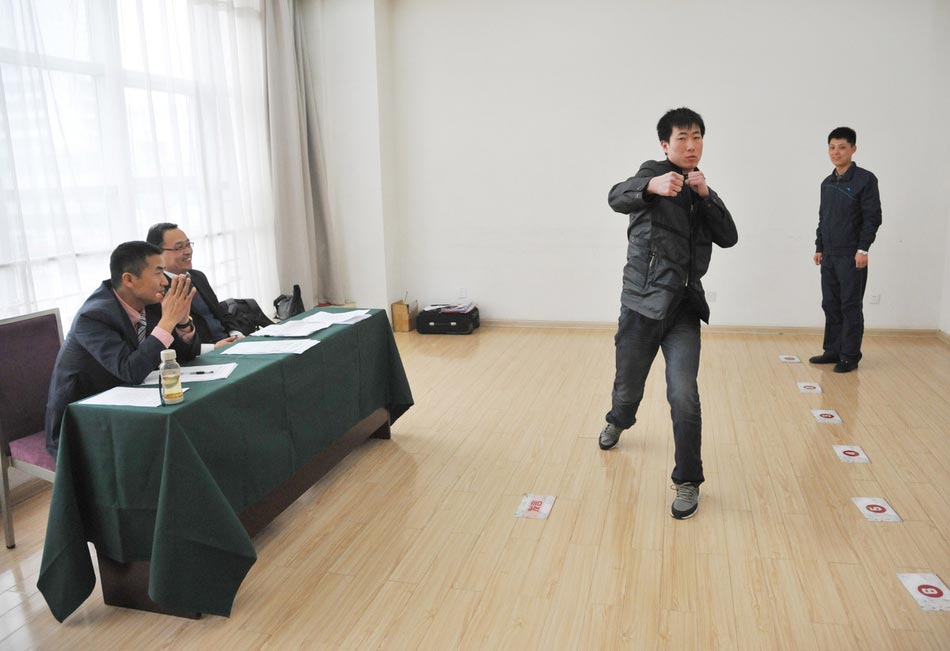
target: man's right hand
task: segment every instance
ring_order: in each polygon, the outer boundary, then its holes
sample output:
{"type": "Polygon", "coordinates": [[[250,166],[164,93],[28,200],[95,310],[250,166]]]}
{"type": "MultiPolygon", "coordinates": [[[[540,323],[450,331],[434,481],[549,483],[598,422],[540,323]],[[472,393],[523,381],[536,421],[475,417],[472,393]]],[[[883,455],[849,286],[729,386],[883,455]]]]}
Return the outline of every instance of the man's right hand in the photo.
{"type": "Polygon", "coordinates": [[[684,182],[684,176],[677,172],[670,172],[663,175],[654,177],[650,180],[646,189],[647,192],[658,196],[675,197],[682,191],[684,182]]]}
{"type": "Polygon", "coordinates": [[[162,317],[157,325],[171,334],[177,325],[187,323],[191,310],[192,299],[197,290],[192,288],[190,279],[184,275],[177,275],[172,277],[170,285],[161,303],[162,309],[162,317]]]}
{"type": "Polygon", "coordinates": [[[214,345],[214,349],[221,348],[234,342],[239,337],[235,336],[230,336],[217,341],[214,345]]]}
{"type": "Polygon", "coordinates": [[[814,263],[816,266],[820,265],[822,258],[822,253],[817,251],[814,255],[813,259],[814,263]]]}

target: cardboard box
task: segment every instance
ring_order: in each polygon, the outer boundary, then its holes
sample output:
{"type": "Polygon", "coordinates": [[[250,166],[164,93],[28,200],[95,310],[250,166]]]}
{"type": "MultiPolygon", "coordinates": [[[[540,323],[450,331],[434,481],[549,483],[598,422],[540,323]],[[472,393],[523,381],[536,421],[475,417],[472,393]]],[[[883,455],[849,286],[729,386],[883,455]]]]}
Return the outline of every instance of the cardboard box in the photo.
{"type": "Polygon", "coordinates": [[[409,303],[401,300],[391,304],[393,332],[407,332],[415,329],[416,325],[416,319],[418,312],[418,302],[415,300],[409,303]]]}

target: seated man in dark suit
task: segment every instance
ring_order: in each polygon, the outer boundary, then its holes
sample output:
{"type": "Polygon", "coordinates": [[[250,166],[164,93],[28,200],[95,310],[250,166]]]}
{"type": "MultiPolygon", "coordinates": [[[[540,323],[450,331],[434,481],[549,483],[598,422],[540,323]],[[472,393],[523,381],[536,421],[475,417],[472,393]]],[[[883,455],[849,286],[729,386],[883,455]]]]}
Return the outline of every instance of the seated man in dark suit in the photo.
{"type": "Polygon", "coordinates": [[[176,276],[169,280],[165,274],[160,249],[145,242],[121,243],[112,253],[110,261],[111,279],[105,280],[80,308],[57,357],[52,377],[46,416],[47,450],[56,458],[61,420],[68,404],[120,385],[140,384],[150,372],[159,368],[161,351],[169,347],[175,348],[179,360],[186,361],[196,357],[199,343],[194,324],[189,316],[195,291],[186,276],[176,276]]]}
{"type": "Polygon", "coordinates": [[[239,336],[243,336],[236,328],[231,315],[222,307],[205,274],[192,267],[193,244],[177,225],[172,223],[158,223],[149,228],[146,240],[162,249],[165,269],[167,274],[186,274],[190,276],[193,287],[198,291],[192,305],[192,314],[199,337],[202,343],[201,352],[206,352],[212,348],[217,348],[232,342],[239,336]]]}

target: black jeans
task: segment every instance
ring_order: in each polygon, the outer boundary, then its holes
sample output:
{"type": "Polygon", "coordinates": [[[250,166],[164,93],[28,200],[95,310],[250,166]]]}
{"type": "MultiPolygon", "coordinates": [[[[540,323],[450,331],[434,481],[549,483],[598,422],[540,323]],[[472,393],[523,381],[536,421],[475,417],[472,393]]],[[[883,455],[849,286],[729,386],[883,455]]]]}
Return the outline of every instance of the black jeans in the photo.
{"type": "Polygon", "coordinates": [[[868,268],[857,269],[853,255],[831,255],[823,254],[821,262],[822,309],[825,315],[825,324],[823,348],[828,353],[838,355],[840,359],[851,362],[857,362],[862,358],[861,348],[864,328],[863,307],[863,299],[867,282],[868,268]]]}
{"type": "Polygon", "coordinates": [[[685,300],[663,320],[650,319],[622,305],[615,342],[616,352],[616,373],[612,397],[612,408],[606,417],[606,421],[625,430],[635,424],[637,411],[643,396],[646,379],[659,348],[662,348],[666,364],[667,396],[671,409],[675,447],[675,464],[671,478],[675,484],[689,483],[699,485],[704,481],[701,453],[701,409],[697,383],[700,354],[700,318],[685,300]]]}

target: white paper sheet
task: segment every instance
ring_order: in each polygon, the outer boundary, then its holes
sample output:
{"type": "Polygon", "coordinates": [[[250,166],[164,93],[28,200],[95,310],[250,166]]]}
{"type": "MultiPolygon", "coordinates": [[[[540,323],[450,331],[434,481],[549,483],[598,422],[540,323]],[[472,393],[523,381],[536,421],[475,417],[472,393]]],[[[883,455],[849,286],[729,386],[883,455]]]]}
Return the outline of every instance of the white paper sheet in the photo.
{"type": "Polygon", "coordinates": [[[918,604],[923,611],[950,611],[950,590],[944,582],[935,574],[898,573],[897,576],[918,604]]]}
{"type": "Polygon", "coordinates": [[[368,309],[359,309],[336,313],[326,312],[318,312],[303,319],[304,322],[327,324],[322,327],[327,327],[331,325],[347,325],[359,322],[371,316],[368,309]]]}
{"type": "Polygon", "coordinates": [[[332,324],[320,322],[314,322],[303,320],[294,320],[268,326],[254,332],[251,336],[288,337],[307,337],[320,330],[328,327],[332,324]]]}
{"type": "Polygon", "coordinates": [[[307,339],[305,340],[248,341],[244,341],[237,343],[222,351],[222,354],[229,355],[283,354],[300,354],[321,342],[314,340],[307,339]]]}
{"type": "Polygon", "coordinates": [[[839,424],[843,422],[842,420],[835,410],[811,409],[813,415],[817,422],[831,424],[839,424]]]}
{"type": "Polygon", "coordinates": [[[778,358],[781,362],[788,363],[802,363],[799,357],[795,355],[790,355],[786,354],[784,355],[779,355],[778,358]]]}
{"type": "Polygon", "coordinates": [[[870,459],[866,454],[861,447],[853,445],[833,445],[836,454],[841,462],[850,463],[870,463],[870,459]]]}
{"type": "Polygon", "coordinates": [[[138,407],[161,407],[161,398],[158,388],[115,387],[102,393],[80,401],[80,404],[93,405],[123,406],[138,407]]]}
{"type": "Polygon", "coordinates": [[[802,393],[821,394],[822,392],[820,385],[814,382],[797,382],[798,387],[800,392],[802,393]]]}
{"type": "Polygon", "coordinates": [[[875,522],[898,522],[902,521],[900,517],[884,499],[879,497],[853,497],[852,500],[867,520],[875,522]]]}
{"type": "Polygon", "coordinates": [[[543,519],[547,519],[553,507],[556,496],[532,494],[524,494],[523,498],[518,508],[515,513],[515,518],[543,519]]]}
{"type": "MultiPolygon", "coordinates": [[[[222,380],[227,378],[237,366],[236,362],[227,364],[195,366],[182,367],[181,372],[182,383],[190,382],[222,380]]],[[[142,383],[142,385],[157,385],[159,382],[159,371],[156,370],[149,374],[142,383]]]]}

